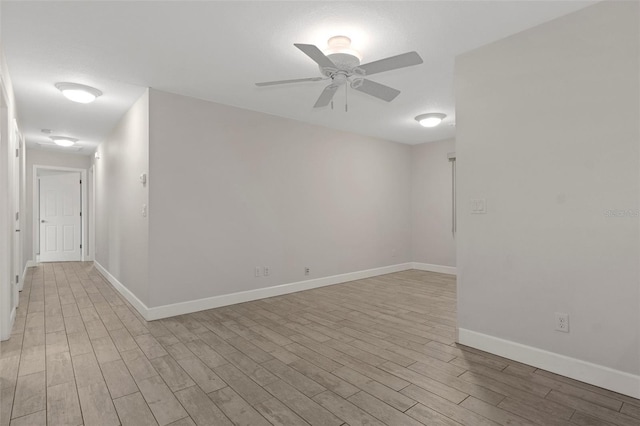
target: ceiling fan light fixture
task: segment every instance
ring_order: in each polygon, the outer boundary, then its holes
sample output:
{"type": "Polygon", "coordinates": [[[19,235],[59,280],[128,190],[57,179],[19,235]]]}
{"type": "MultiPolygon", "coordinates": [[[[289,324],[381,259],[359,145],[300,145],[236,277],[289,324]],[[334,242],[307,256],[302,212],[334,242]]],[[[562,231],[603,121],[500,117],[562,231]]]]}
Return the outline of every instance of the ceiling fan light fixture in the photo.
{"type": "Polygon", "coordinates": [[[90,103],[96,100],[99,96],[103,95],[101,91],[92,87],[80,84],[74,83],[65,82],[63,83],[56,83],[56,88],[61,91],[64,96],[68,99],[75,102],[82,103],[90,103]]]}
{"type": "Polygon", "coordinates": [[[438,126],[446,116],[445,114],[441,113],[425,113],[427,114],[422,114],[415,117],[415,120],[419,122],[419,124],[426,128],[438,126]]]}
{"type": "Polygon", "coordinates": [[[57,145],[64,147],[70,147],[74,145],[78,142],[78,139],[69,137],[61,136],[51,136],[50,139],[57,145]]]}
{"type": "Polygon", "coordinates": [[[343,54],[350,55],[356,57],[360,62],[362,59],[362,55],[351,47],[351,39],[346,36],[339,35],[329,38],[327,43],[328,47],[323,53],[327,56],[338,54],[343,54]]]}

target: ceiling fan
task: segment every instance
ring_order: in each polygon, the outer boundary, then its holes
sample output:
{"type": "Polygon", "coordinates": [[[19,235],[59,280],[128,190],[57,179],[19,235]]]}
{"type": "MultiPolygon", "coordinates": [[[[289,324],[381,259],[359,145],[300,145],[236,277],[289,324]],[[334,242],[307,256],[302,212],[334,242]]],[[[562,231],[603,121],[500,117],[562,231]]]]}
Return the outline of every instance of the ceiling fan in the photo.
{"type": "Polygon", "coordinates": [[[309,44],[293,44],[319,65],[322,77],[316,77],[256,83],[257,86],[265,86],[314,81],[331,80],[330,84],[324,88],[313,108],[325,107],[331,102],[337,90],[342,86],[349,86],[354,89],[388,102],[392,101],[400,94],[399,90],[390,87],[365,78],[370,75],[416,65],[424,62],[417,52],[413,51],[360,65],[361,55],[351,48],[351,40],[345,36],[333,36],[328,41],[328,49],[325,54],[317,46],[309,44]]]}

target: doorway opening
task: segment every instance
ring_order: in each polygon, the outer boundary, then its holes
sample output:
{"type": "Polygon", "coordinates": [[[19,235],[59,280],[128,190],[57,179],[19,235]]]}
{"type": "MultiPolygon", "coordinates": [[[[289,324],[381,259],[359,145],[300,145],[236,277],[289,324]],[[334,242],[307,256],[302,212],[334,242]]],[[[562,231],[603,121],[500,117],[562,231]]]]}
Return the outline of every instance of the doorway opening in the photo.
{"type": "Polygon", "coordinates": [[[85,216],[87,199],[87,187],[86,170],[62,167],[42,166],[34,166],[33,187],[33,258],[38,262],[84,261],[87,250],[87,233],[85,216]]]}

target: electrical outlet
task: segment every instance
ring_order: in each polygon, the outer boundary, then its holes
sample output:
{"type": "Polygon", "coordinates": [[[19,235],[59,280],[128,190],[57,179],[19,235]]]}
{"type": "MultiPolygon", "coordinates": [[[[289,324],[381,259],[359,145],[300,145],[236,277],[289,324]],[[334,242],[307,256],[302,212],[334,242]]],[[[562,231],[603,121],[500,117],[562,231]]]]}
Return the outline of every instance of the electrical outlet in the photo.
{"type": "Polygon", "coordinates": [[[255,277],[260,277],[261,275],[261,271],[260,267],[255,267],[255,277]]]}
{"type": "Polygon", "coordinates": [[[555,321],[556,323],[555,330],[567,333],[569,332],[569,314],[565,313],[560,313],[556,312],[555,315],[555,321]]]}
{"type": "Polygon", "coordinates": [[[305,267],[304,270],[304,275],[306,276],[310,275],[310,269],[309,267],[305,267]]]}
{"type": "Polygon", "coordinates": [[[268,266],[264,266],[266,267],[263,267],[263,275],[265,276],[269,276],[270,274],[270,268],[268,266]]]}
{"type": "Polygon", "coordinates": [[[471,213],[474,214],[486,214],[486,200],[484,199],[474,199],[472,200],[471,201],[471,213]]]}

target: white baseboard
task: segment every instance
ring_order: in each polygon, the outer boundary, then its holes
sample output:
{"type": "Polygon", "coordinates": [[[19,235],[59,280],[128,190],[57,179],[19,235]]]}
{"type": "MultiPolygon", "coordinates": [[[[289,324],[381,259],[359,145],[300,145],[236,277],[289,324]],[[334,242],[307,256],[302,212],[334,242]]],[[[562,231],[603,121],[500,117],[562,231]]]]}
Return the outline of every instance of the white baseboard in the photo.
{"type": "Polygon", "coordinates": [[[411,263],[400,264],[349,273],[280,285],[218,296],[149,308],[148,319],[158,319],[240,303],[271,297],[347,282],[411,269],[411,263]]]}
{"type": "Polygon", "coordinates": [[[457,275],[457,268],[455,267],[439,265],[431,264],[416,262],[412,262],[412,269],[434,272],[452,275],[457,275]]]}
{"type": "Polygon", "coordinates": [[[147,321],[155,320],[235,304],[307,290],[346,282],[361,279],[412,269],[412,263],[407,263],[394,265],[309,280],[223,295],[155,307],[148,307],[141,301],[128,289],[114,277],[98,262],[94,261],[94,264],[100,273],[102,273],[118,292],[124,296],[138,311],[147,321]]]}
{"type": "Polygon", "coordinates": [[[16,313],[16,309],[14,306],[9,317],[9,322],[8,327],[3,330],[5,332],[0,335],[0,341],[4,341],[9,339],[10,338],[14,323],[15,323],[16,313]]]}
{"type": "Polygon", "coordinates": [[[574,379],[636,398],[640,398],[640,376],[559,354],[465,329],[459,328],[458,333],[458,342],[465,345],[507,358],[574,379]]]}
{"type": "Polygon", "coordinates": [[[19,287],[19,291],[23,291],[24,283],[28,268],[37,266],[36,262],[32,260],[28,260],[25,265],[23,272],[20,278],[19,287]]]}
{"type": "Polygon", "coordinates": [[[29,267],[29,261],[27,261],[24,268],[19,280],[19,291],[22,291],[24,286],[24,282],[26,277],[27,271],[29,267]]]}
{"type": "Polygon", "coordinates": [[[160,319],[158,318],[148,318],[148,314],[149,308],[133,293],[126,287],[121,283],[97,261],[94,261],[94,265],[96,268],[114,287],[144,318],[149,321],[153,319],[160,319]]]}

